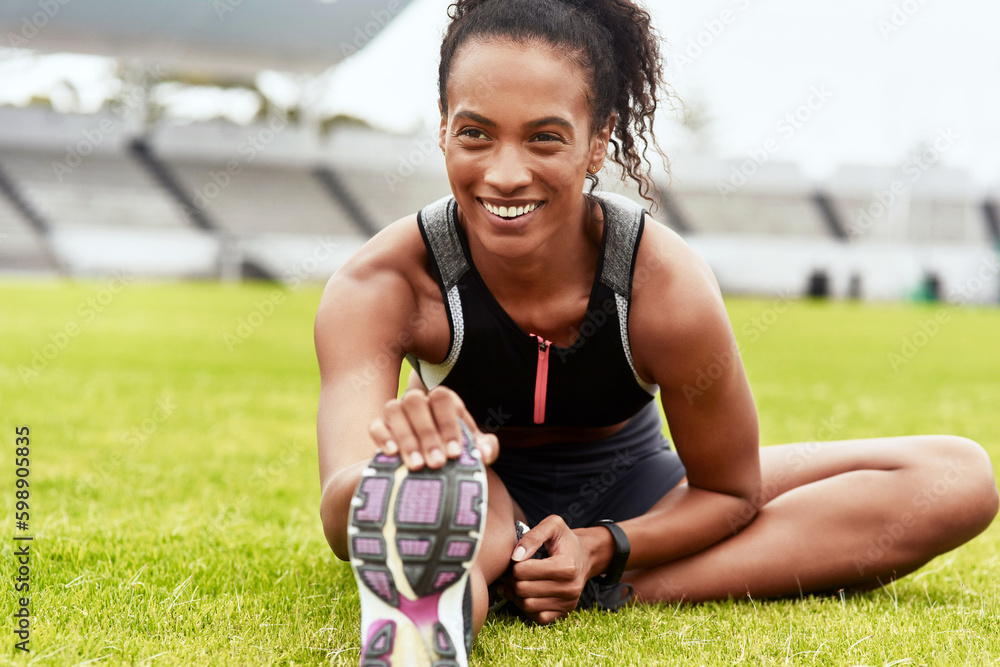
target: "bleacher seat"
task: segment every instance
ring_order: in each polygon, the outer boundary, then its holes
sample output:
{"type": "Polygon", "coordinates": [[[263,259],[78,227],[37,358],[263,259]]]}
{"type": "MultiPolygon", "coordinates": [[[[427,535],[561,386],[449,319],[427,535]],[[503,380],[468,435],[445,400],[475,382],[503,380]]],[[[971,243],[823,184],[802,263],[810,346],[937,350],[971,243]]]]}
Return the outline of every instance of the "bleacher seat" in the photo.
{"type": "Polygon", "coordinates": [[[382,228],[403,217],[417,212],[426,205],[451,193],[447,178],[444,174],[430,173],[414,173],[404,178],[394,172],[359,169],[350,170],[340,169],[336,173],[348,189],[365,209],[378,227],[382,228]]]}
{"type": "Polygon", "coordinates": [[[78,165],[65,171],[57,165],[65,166],[66,152],[1,149],[0,164],[26,200],[55,229],[83,229],[94,227],[184,228],[189,227],[179,209],[166,194],[128,154],[94,153],[83,158],[78,165]]]}
{"type": "Polygon", "coordinates": [[[759,234],[805,237],[832,237],[820,210],[812,200],[816,187],[795,166],[787,163],[768,162],[756,167],[745,176],[740,172],[741,162],[700,162],[678,160],[672,167],[671,193],[677,205],[689,220],[694,230],[700,233],[759,234]]]}
{"type": "Polygon", "coordinates": [[[39,233],[31,227],[18,210],[0,194],[0,270],[7,272],[48,272],[57,268],[55,260],[39,233]]]}
{"type": "Polygon", "coordinates": [[[843,167],[829,180],[829,188],[844,219],[850,236],[856,242],[886,243],[895,242],[924,244],[941,243],[964,243],[980,245],[988,242],[987,228],[967,174],[960,171],[934,167],[923,172],[903,169],[852,165],[843,167]]]}
{"type": "Polygon", "coordinates": [[[165,163],[193,199],[223,231],[238,236],[247,236],[264,233],[295,234],[318,236],[330,235],[356,239],[362,235],[344,210],[326,193],[308,168],[301,166],[249,163],[238,163],[239,171],[233,175],[226,172],[226,161],[170,159],[165,163]]]}

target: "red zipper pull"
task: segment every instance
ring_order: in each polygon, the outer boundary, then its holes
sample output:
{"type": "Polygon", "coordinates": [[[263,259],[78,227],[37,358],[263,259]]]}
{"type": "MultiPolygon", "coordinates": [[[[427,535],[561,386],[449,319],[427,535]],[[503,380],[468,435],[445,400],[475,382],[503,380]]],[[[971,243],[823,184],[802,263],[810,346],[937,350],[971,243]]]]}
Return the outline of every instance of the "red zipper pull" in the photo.
{"type": "Polygon", "coordinates": [[[551,342],[535,334],[529,334],[538,340],[538,352],[534,401],[534,413],[533,420],[535,424],[543,424],[545,417],[545,412],[549,353],[551,342]]]}

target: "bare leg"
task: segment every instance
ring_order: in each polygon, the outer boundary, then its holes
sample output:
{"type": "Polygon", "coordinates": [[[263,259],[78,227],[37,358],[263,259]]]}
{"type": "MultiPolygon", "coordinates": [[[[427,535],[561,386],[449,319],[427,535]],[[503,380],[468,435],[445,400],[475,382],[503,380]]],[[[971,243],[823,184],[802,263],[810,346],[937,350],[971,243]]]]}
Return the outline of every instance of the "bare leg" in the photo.
{"type": "MultiPolygon", "coordinates": [[[[651,601],[698,601],[744,597],[772,597],[853,587],[873,587],[913,571],[937,555],[959,546],[985,529],[997,513],[998,497],[992,466],[986,453],[973,441],[950,436],[916,436],[778,446],[761,449],[762,497],[757,499],[758,515],[745,530],[701,552],[661,566],[630,573],[624,578],[635,586],[637,599],[651,601]]],[[[671,491],[651,511],[668,511],[676,501],[676,491],[671,491]]]]}
{"type": "Polygon", "coordinates": [[[510,557],[516,545],[514,525],[517,514],[513,502],[500,478],[491,468],[487,468],[488,488],[488,511],[484,539],[470,576],[473,600],[474,631],[477,635],[485,621],[489,605],[488,586],[505,572],[510,563],[510,557]]]}

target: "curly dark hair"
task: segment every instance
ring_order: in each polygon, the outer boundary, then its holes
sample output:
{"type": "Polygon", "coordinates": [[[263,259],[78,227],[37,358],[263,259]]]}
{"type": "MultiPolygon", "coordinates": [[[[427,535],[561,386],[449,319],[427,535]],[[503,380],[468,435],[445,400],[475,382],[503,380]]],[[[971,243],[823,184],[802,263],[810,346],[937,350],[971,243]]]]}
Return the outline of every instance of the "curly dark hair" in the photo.
{"type": "MultiPolygon", "coordinates": [[[[453,57],[461,45],[471,38],[504,38],[520,43],[541,40],[563,50],[591,74],[591,128],[594,133],[605,125],[613,111],[617,119],[610,142],[609,155],[638,186],[640,195],[653,203],[650,191],[657,189],[649,175],[647,150],[651,147],[666,160],[651,131],[658,104],[657,96],[664,90],[658,35],[653,30],[649,13],[629,0],[457,0],[449,9],[450,23],[442,43],[439,70],[439,93],[443,114],[448,111],[447,84],[453,57]]],[[[597,177],[588,173],[592,190],[597,184],[597,177]]]]}

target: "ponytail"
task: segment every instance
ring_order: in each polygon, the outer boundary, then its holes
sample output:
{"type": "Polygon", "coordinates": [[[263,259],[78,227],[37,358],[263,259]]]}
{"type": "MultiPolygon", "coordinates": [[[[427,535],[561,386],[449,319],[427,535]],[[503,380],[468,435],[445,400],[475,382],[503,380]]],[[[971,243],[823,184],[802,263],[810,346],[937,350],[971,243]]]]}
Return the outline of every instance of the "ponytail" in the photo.
{"type": "MultiPolygon", "coordinates": [[[[610,140],[609,157],[622,168],[623,174],[637,182],[640,196],[653,202],[650,192],[656,188],[649,174],[646,152],[650,147],[665,160],[653,134],[653,123],[663,85],[659,40],[652,27],[649,13],[629,0],[457,0],[449,9],[450,23],[442,44],[439,71],[439,94],[443,112],[448,113],[447,83],[453,57],[460,46],[471,38],[505,37],[517,42],[540,40],[564,49],[591,74],[591,129],[595,132],[602,128],[612,113],[616,114],[616,124],[610,140]]],[[[592,190],[598,177],[588,174],[592,190]]]]}

